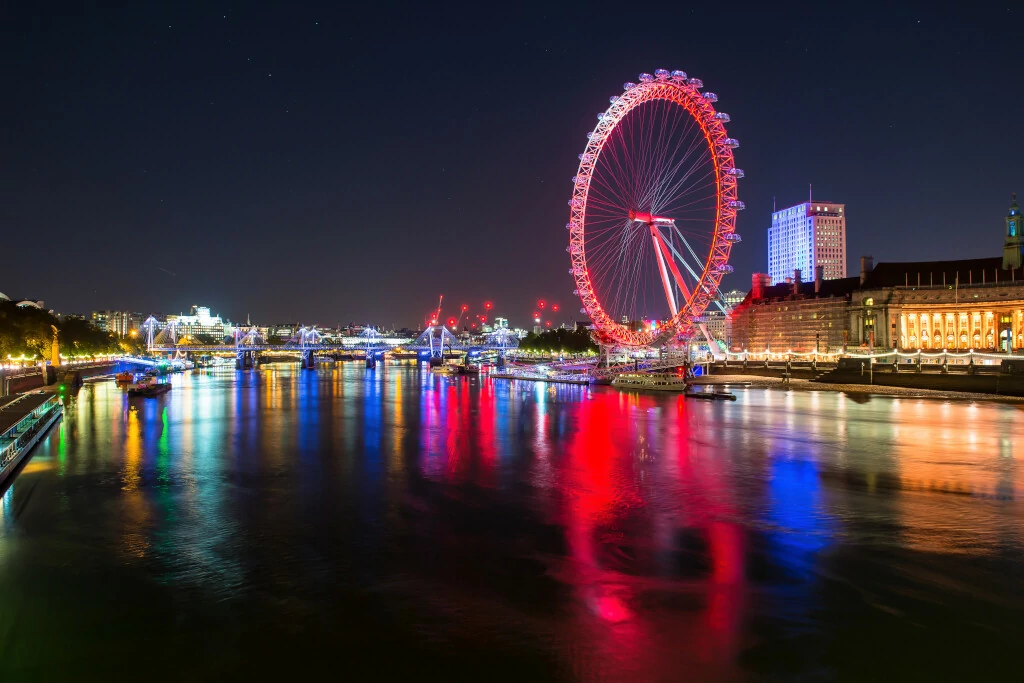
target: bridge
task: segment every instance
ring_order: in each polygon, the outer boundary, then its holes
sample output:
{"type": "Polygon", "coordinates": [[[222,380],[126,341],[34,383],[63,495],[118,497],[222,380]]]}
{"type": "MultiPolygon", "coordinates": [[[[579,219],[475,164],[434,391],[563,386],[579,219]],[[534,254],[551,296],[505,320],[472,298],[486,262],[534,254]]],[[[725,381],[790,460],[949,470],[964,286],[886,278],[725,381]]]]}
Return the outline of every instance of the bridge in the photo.
{"type": "Polygon", "coordinates": [[[315,327],[300,326],[284,344],[269,344],[256,326],[236,330],[233,344],[204,344],[187,334],[179,334],[175,323],[169,323],[157,333],[158,322],[151,316],[142,327],[146,330],[147,350],[151,353],[173,353],[178,356],[198,353],[236,355],[238,368],[253,367],[260,353],[292,353],[300,356],[304,367],[315,367],[317,354],[365,352],[367,367],[374,367],[377,358],[387,351],[399,349],[415,353],[426,361],[439,362],[449,353],[465,353],[470,356],[486,352],[496,352],[502,365],[506,353],[518,347],[519,339],[509,329],[499,329],[487,334],[470,337],[459,337],[442,325],[431,325],[416,338],[387,336],[370,327],[357,336],[343,337],[331,340],[315,327]]]}

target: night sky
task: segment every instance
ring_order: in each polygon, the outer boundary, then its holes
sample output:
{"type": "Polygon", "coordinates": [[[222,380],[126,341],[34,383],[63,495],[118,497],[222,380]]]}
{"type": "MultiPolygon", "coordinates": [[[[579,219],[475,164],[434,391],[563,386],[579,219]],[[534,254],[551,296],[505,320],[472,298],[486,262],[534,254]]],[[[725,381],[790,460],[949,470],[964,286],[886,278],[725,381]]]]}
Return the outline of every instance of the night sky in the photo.
{"type": "Polygon", "coordinates": [[[443,292],[448,310],[493,300],[495,313],[524,326],[537,298],[561,303],[567,318],[578,311],[565,246],[571,180],[597,112],[641,71],[684,69],[718,94],[739,149],[742,243],[732,253],[736,271],[722,286],[748,288],[750,272],[766,269],[766,236],[774,196],[780,207],[805,200],[810,182],[816,197],[847,204],[851,274],[861,253],[887,261],[998,256],[1011,191],[1024,192],[1024,8],[961,3],[912,10],[894,1],[878,11],[820,3],[796,10],[776,3],[620,4],[525,3],[316,5],[206,2],[160,7],[147,2],[97,9],[90,3],[9,3],[2,24],[3,121],[0,127],[0,224],[4,238],[0,290],[12,297],[41,298],[58,311],[86,313],[98,307],[176,313],[202,303],[236,320],[417,325],[443,292]]]}

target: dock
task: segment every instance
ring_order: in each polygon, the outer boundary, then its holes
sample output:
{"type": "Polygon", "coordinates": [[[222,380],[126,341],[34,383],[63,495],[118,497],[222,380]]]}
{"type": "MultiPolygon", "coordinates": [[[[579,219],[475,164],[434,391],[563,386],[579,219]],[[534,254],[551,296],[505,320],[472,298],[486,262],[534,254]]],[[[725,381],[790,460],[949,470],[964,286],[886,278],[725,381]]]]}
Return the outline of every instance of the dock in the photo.
{"type": "Polygon", "coordinates": [[[537,382],[583,385],[589,385],[591,382],[590,378],[584,375],[578,376],[568,376],[564,375],[556,376],[546,376],[537,374],[498,372],[491,372],[487,375],[493,379],[518,380],[537,382]]]}

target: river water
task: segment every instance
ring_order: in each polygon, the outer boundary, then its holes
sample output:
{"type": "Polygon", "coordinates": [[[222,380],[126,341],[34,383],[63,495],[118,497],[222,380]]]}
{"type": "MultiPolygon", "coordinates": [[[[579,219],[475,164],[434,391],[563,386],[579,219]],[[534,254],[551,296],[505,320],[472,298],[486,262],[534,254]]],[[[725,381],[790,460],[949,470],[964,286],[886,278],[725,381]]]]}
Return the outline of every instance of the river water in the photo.
{"type": "Polygon", "coordinates": [[[344,364],[307,372],[290,365],[174,376],[174,391],[158,399],[129,399],[111,381],[86,385],[0,500],[0,680],[260,680],[325,675],[344,680],[497,680],[667,681],[744,680],[1018,680],[1024,660],[1024,419],[1016,405],[739,389],[736,403],[697,403],[677,396],[432,375],[413,366],[344,364]]]}

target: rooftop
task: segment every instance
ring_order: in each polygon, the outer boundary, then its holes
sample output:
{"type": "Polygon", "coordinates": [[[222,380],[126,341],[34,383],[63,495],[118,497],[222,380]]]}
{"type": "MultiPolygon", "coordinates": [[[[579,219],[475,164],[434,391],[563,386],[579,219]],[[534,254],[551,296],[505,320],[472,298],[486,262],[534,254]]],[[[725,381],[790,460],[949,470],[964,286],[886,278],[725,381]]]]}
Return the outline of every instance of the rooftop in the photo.
{"type": "Polygon", "coordinates": [[[880,263],[868,274],[863,288],[934,286],[966,286],[1016,281],[1024,281],[1024,274],[1011,270],[1003,270],[1001,257],[942,261],[880,263]]]}
{"type": "Polygon", "coordinates": [[[46,391],[45,393],[32,393],[0,398],[0,435],[4,434],[10,429],[16,425],[30,413],[56,395],[46,391]]]}

